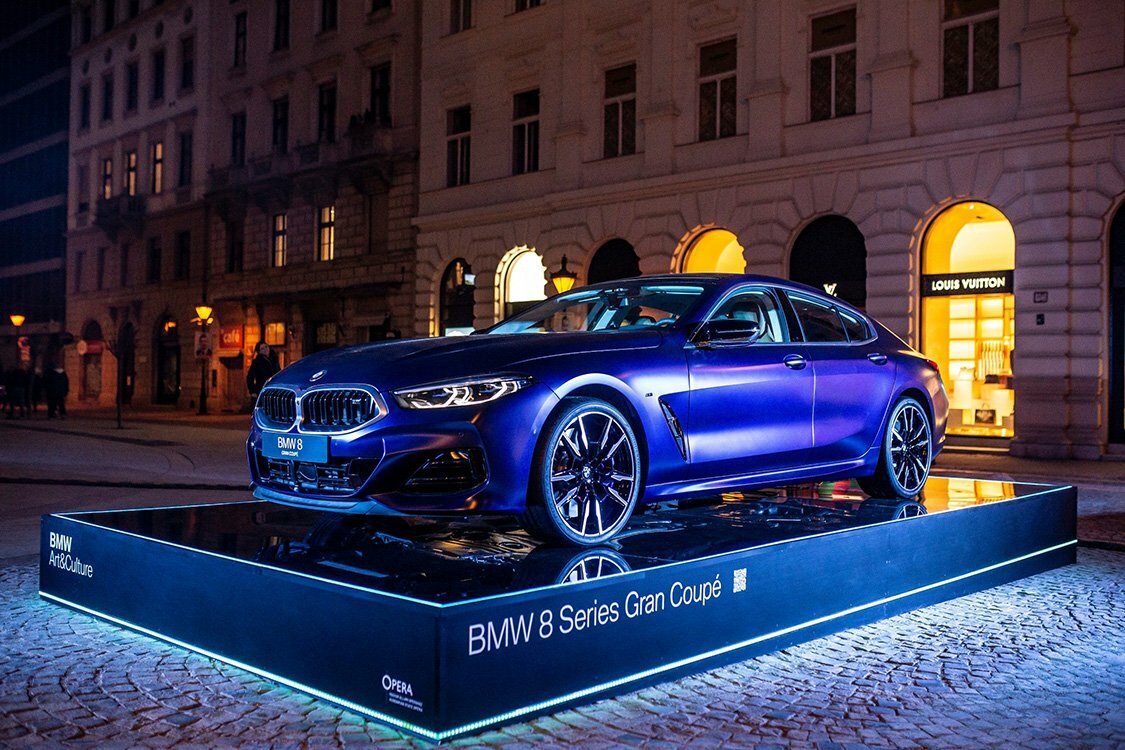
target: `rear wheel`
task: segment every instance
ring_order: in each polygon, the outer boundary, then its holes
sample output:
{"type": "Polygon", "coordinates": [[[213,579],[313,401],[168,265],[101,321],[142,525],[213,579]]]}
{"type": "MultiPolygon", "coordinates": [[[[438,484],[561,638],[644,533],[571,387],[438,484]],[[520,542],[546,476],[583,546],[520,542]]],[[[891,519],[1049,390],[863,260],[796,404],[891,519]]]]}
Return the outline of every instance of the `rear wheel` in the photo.
{"type": "Polygon", "coordinates": [[[524,526],[532,535],[544,540],[584,545],[592,545],[608,540],[626,525],[637,502],[641,487],[641,465],[638,441],[629,422],[621,412],[606,402],[594,399],[572,399],[549,422],[533,463],[527,508],[521,519],[524,526]]]}
{"type": "Polygon", "coordinates": [[[912,498],[921,491],[928,477],[932,461],[932,429],[925,411],[918,401],[910,397],[904,397],[898,401],[892,409],[884,432],[880,457],[874,476],[857,478],[857,483],[869,495],[876,497],[912,498]]]}

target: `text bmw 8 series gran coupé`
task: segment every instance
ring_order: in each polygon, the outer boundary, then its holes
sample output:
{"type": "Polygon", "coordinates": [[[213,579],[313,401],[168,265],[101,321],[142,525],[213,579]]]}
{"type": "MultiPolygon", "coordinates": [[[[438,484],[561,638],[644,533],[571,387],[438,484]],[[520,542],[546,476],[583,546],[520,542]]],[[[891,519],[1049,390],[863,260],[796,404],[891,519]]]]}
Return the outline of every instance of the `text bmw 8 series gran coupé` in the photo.
{"type": "Polygon", "coordinates": [[[303,358],[273,377],[259,395],[247,448],[255,495],[262,500],[347,513],[454,514],[516,514],[529,534],[548,541],[593,545],[610,539],[626,525],[636,505],[737,489],[854,477],[869,495],[910,498],[923,489],[933,458],[943,446],[948,400],[936,365],[858,309],[803,285],[767,277],[731,275],[671,275],[640,277],[584,287],[551,298],[472,336],[389,341],[326,351],[303,358]]]}

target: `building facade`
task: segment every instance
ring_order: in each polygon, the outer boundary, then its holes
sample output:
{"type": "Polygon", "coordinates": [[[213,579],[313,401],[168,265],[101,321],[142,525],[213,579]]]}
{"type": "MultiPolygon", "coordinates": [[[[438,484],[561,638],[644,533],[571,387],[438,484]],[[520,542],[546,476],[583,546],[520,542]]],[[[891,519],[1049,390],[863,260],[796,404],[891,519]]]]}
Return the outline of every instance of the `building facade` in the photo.
{"type": "Polygon", "coordinates": [[[236,411],[247,406],[246,372],[258,341],[268,341],[281,365],[321,348],[395,336],[410,328],[413,262],[412,218],[416,210],[417,22],[412,3],[257,0],[194,2],[187,0],[100,0],[74,3],[72,166],[68,251],[70,296],[69,327],[80,340],[69,363],[79,399],[107,406],[121,393],[125,403],[193,408],[206,396],[210,409],[236,411]],[[205,336],[195,308],[203,304],[213,311],[205,336]]]}
{"type": "Polygon", "coordinates": [[[40,0],[6,7],[0,39],[0,369],[6,370],[21,364],[35,374],[53,366],[57,358],[65,321],[64,261],[65,253],[68,118],[70,66],[68,56],[70,17],[67,0],[40,0]]]}
{"type": "Polygon", "coordinates": [[[1117,452],[1125,434],[1125,351],[1125,271],[1125,168],[1125,6],[1093,0],[920,0],[913,2],[810,0],[643,0],[609,4],[585,0],[461,0],[423,4],[418,258],[414,334],[437,335],[486,325],[551,290],[550,278],[567,262],[581,284],[643,273],[716,270],[756,272],[801,279],[861,306],[940,363],[953,402],[949,431],[963,441],[990,441],[1019,455],[1090,458],[1117,452]]]}

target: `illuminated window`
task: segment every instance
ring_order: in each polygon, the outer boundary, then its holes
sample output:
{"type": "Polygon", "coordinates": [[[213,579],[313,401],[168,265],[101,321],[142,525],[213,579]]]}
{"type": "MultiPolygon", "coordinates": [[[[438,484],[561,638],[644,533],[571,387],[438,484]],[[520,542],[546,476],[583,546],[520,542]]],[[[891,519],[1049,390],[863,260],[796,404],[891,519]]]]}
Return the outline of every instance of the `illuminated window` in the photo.
{"type": "Polygon", "coordinates": [[[608,158],[636,153],[636,64],[630,64],[610,70],[605,73],[605,93],[603,127],[603,157],[608,158]]]}
{"type": "Polygon", "coordinates": [[[855,114],[856,108],[856,10],[852,8],[827,15],[813,18],[811,22],[809,71],[810,119],[814,121],[855,114]]]}
{"type": "Polygon", "coordinates": [[[997,89],[999,85],[999,0],[944,0],[943,29],[943,96],[950,97],[976,92],[997,89]]]}
{"type": "Polygon", "coordinates": [[[693,239],[684,257],[682,273],[743,273],[746,265],[743,246],[739,243],[737,236],[725,229],[711,229],[701,233],[693,239]]]}
{"type": "Polygon", "coordinates": [[[163,167],[164,155],[163,144],[160,140],[152,144],[152,187],[151,191],[154,195],[162,193],[163,183],[163,167]]]}
{"type": "Polygon", "coordinates": [[[939,364],[950,399],[949,433],[1008,438],[1013,435],[1014,381],[1011,362],[1015,333],[1013,279],[1016,239],[1011,225],[1001,211],[980,202],[965,202],[947,208],[930,224],[922,245],[922,351],[939,364]]]}
{"type": "Polygon", "coordinates": [[[135,196],[137,191],[137,153],[134,149],[126,153],[125,161],[126,165],[126,173],[125,188],[127,196],[135,196]]]}
{"type": "Polygon", "coordinates": [[[266,323],[265,330],[265,342],[271,346],[284,346],[286,341],[286,329],[284,323],[280,322],[266,323]]]}
{"type": "Polygon", "coordinates": [[[112,159],[103,159],[102,182],[101,197],[107,200],[112,197],[112,191],[113,187],[112,183],[113,165],[112,159]]]}
{"type": "Polygon", "coordinates": [[[736,82],[737,50],[736,40],[731,39],[700,48],[699,75],[699,140],[703,141],[732,136],[736,133],[736,96],[737,86],[736,82]]]}
{"type": "Polygon", "coordinates": [[[525,247],[510,263],[505,274],[503,294],[504,304],[504,317],[509,317],[545,299],[546,269],[540,256],[534,249],[525,247]]]}
{"type": "Polygon", "coordinates": [[[287,242],[287,215],[284,213],[278,213],[273,218],[271,263],[273,267],[282,267],[286,264],[287,242]]]}
{"type": "Polygon", "coordinates": [[[513,165],[512,170],[515,175],[538,171],[539,167],[539,118],[540,100],[539,89],[529,91],[513,96],[513,165]]]}
{"type": "Polygon", "coordinates": [[[447,110],[447,187],[453,187],[470,183],[471,121],[471,109],[469,105],[447,110]]]}
{"type": "Polygon", "coordinates": [[[318,260],[323,261],[332,260],[335,256],[335,205],[323,206],[319,211],[317,244],[318,250],[318,260]]]}

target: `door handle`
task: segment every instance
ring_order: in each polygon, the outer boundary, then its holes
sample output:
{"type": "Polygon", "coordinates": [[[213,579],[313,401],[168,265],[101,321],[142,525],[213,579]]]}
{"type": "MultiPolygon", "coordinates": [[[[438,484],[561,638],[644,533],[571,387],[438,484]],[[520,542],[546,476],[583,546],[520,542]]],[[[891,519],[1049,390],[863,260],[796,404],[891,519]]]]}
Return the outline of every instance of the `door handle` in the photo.
{"type": "Polygon", "coordinates": [[[867,355],[867,358],[872,362],[877,365],[884,365],[888,360],[887,355],[880,353],[872,353],[867,355]]]}
{"type": "Polygon", "coordinates": [[[796,354],[785,355],[783,359],[784,366],[794,370],[802,370],[807,364],[806,360],[803,356],[796,354]]]}

